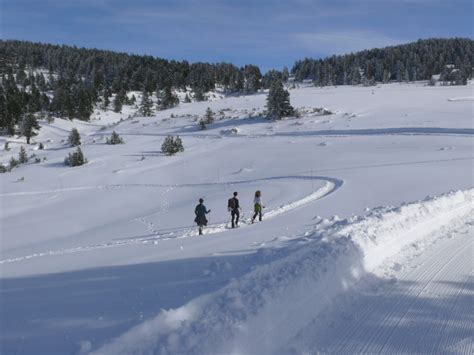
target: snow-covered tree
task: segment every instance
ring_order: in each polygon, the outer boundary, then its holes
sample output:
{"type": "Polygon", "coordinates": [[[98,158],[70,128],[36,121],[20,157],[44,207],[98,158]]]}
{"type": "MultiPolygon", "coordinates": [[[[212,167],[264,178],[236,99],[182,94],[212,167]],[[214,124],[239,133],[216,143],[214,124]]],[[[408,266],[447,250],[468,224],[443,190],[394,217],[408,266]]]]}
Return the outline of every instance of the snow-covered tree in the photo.
{"type": "Polygon", "coordinates": [[[291,116],[295,114],[295,110],[290,103],[289,92],[283,88],[282,82],[276,81],[271,85],[267,98],[267,114],[268,118],[273,119],[282,119],[280,118],[291,116]]]}
{"type": "Polygon", "coordinates": [[[25,149],[22,145],[20,148],[18,159],[18,162],[21,164],[27,163],[28,161],[28,157],[25,149]]]}
{"type": "Polygon", "coordinates": [[[83,154],[82,150],[78,146],[76,151],[68,154],[64,161],[65,164],[72,167],[77,166],[83,165],[83,164],[87,163],[87,160],[83,154]]]}
{"type": "Polygon", "coordinates": [[[215,115],[213,111],[212,111],[210,107],[209,106],[206,110],[203,120],[206,124],[212,124],[215,120],[215,115]]]}
{"type": "Polygon", "coordinates": [[[124,144],[124,142],[123,138],[118,135],[115,131],[113,131],[110,138],[107,137],[106,139],[106,143],[112,145],[120,144],[124,144]]]}
{"type": "Polygon", "coordinates": [[[164,141],[161,148],[162,152],[167,155],[173,155],[179,152],[183,152],[184,151],[184,147],[181,139],[179,136],[175,137],[171,136],[167,136],[164,141]]]}
{"type": "Polygon", "coordinates": [[[68,144],[72,147],[81,145],[81,138],[79,133],[77,129],[75,128],[73,128],[70,133],[68,139],[68,144]]]}
{"type": "Polygon", "coordinates": [[[158,91],[158,109],[163,110],[168,109],[174,107],[179,104],[179,99],[177,95],[173,93],[171,88],[170,86],[166,86],[162,91],[158,91]]]}
{"type": "Polygon", "coordinates": [[[153,103],[149,96],[147,91],[145,89],[142,93],[142,97],[141,102],[139,108],[139,112],[142,116],[146,117],[150,117],[152,115],[153,111],[153,103]]]}

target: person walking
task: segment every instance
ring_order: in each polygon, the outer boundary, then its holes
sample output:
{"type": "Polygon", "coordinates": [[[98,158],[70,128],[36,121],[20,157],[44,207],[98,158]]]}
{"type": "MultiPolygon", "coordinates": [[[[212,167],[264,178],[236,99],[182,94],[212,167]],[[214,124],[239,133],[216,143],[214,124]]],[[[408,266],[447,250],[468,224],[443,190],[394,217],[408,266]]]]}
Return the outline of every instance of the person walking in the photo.
{"type": "Polygon", "coordinates": [[[194,220],[197,224],[199,228],[199,235],[203,235],[203,227],[207,225],[208,221],[205,215],[211,212],[210,208],[208,211],[207,209],[203,203],[205,201],[201,198],[199,199],[199,203],[195,208],[195,214],[196,216],[194,220]]]}
{"type": "Polygon", "coordinates": [[[233,196],[233,197],[228,200],[228,211],[231,212],[231,224],[232,228],[238,227],[239,220],[240,214],[240,209],[239,201],[237,197],[238,193],[234,191],[233,196]]]}
{"type": "Polygon", "coordinates": [[[254,223],[256,217],[259,216],[259,221],[262,221],[262,209],[266,206],[263,206],[261,198],[261,191],[257,190],[259,191],[256,191],[254,199],[254,214],[251,220],[251,223],[254,223]]]}

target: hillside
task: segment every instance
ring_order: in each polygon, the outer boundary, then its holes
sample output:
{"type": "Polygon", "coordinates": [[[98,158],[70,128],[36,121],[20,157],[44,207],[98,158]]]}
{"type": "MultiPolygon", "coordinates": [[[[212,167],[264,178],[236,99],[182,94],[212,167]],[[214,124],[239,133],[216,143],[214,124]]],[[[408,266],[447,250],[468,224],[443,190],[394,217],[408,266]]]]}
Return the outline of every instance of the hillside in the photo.
{"type": "Polygon", "coordinates": [[[1,211],[1,351],[7,353],[85,353],[112,354],[226,353],[389,352],[472,353],[472,230],[473,167],[472,82],[464,86],[429,86],[424,82],[370,86],[316,87],[302,84],[290,90],[291,102],[302,117],[273,121],[262,118],[266,100],[265,92],[244,96],[215,96],[207,102],[182,103],[172,108],[155,112],[149,117],[135,116],[135,106],[125,104],[121,113],[95,108],[90,121],[40,119],[41,129],[27,146],[24,137],[0,137],[0,148],[8,139],[10,151],[0,150],[0,161],[5,164],[24,147],[31,160],[0,176],[1,211]],[[75,150],[66,143],[72,127],[79,129],[87,164],[73,168],[64,165],[64,156],[75,150]],[[237,190],[243,208],[241,228],[230,229],[227,199],[237,190]],[[198,236],[193,211],[200,197],[211,211],[203,236],[198,236]],[[167,135],[181,136],[185,152],[165,157],[160,147],[167,135]],[[264,207],[263,222],[249,223],[255,190],[261,190],[264,207]],[[198,123],[209,106],[215,114],[216,121],[200,131],[198,123]],[[108,145],[105,141],[115,130],[126,144],[108,145]]]}

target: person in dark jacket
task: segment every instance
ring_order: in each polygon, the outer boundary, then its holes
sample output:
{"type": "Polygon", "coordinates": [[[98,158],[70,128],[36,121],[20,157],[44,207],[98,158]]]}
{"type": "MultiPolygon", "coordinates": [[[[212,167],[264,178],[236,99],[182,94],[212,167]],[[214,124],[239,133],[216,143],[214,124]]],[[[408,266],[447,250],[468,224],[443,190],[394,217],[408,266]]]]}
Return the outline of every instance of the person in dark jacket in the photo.
{"type": "Polygon", "coordinates": [[[211,210],[207,210],[207,209],[203,204],[204,200],[201,198],[199,199],[199,203],[195,208],[195,214],[196,216],[194,220],[197,224],[199,228],[199,235],[203,235],[203,227],[207,225],[208,221],[205,215],[211,212],[211,210]]]}
{"type": "Polygon", "coordinates": [[[232,228],[238,227],[239,218],[240,216],[240,208],[239,201],[237,197],[238,193],[234,191],[233,196],[233,197],[228,200],[228,209],[230,213],[231,211],[231,222],[232,228]]]}

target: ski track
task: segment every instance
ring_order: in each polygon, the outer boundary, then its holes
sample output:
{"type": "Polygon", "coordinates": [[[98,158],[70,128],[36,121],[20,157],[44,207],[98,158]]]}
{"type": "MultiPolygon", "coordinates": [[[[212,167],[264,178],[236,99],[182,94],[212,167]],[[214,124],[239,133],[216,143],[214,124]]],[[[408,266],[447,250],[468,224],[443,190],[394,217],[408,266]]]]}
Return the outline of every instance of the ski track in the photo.
{"type": "Polygon", "coordinates": [[[311,180],[322,180],[332,182],[338,187],[344,182],[340,179],[324,176],[303,176],[306,174],[311,174],[317,171],[309,170],[307,171],[296,172],[291,175],[286,175],[244,180],[230,181],[214,182],[187,184],[162,184],[148,183],[126,184],[113,184],[88,186],[70,187],[49,190],[31,191],[6,193],[0,194],[0,196],[5,197],[28,195],[50,194],[51,193],[70,192],[88,190],[101,189],[106,190],[110,189],[131,188],[166,188],[170,189],[181,188],[191,188],[207,186],[234,185],[238,185],[264,181],[270,181],[290,179],[311,180]]]}
{"type": "MultiPolygon", "coordinates": [[[[151,243],[155,244],[161,241],[199,236],[196,228],[182,229],[176,229],[183,231],[177,235],[176,231],[171,232],[159,235],[155,226],[152,222],[148,221],[147,217],[161,212],[157,212],[150,215],[137,218],[135,220],[145,225],[146,229],[155,237],[145,237],[122,240],[115,240],[110,242],[86,246],[54,250],[44,252],[34,253],[29,255],[0,260],[0,265],[7,263],[18,262],[34,258],[69,254],[94,250],[130,245],[151,243]]],[[[311,194],[301,199],[279,207],[270,211],[265,214],[266,219],[270,219],[309,203],[325,197],[339,189],[342,185],[343,181],[338,179],[317,177],[312,177],[312,179],[326,181],[325,185],[311,194]]],[[[228,223],[210,224],[204,231],[204,235],[209,235],[219,233],[225,231],[228,223]]],[[[162,194],[164,195],[174,189],[176,185],[158,185],[170,187],[162,194]]],[[[243,224],[241,228],[250,223],[250,219],[241,221],[243,224]]],[[[246,183],[244,182],[234,182],[233,184],[246,183]]],[[[261,180],[276,179],[274,178],[267,178],[261,180]]],[[[85,188],[77,188],[74,190],[81,190],[85,188]]],[[[295,177],[298,178],[306,178],[304,177],[295,177]]],[[[117,185],[110,185],[115,187],[117,185]]]]}
{"type": "MultiPolygon", "coordinates": [[[[372,293],[364,294],[345,307],[331,311],[325,318],[336,319],[335,323],[328,326],[320,316],[304,332],[312,342],[305,347],[325,353],[368,354],[397,353],[401,354],[422,353],[431,354],[449,349],[455,353],[472,354],[474,350],[474,341],[461,344],[452,343],[458,338],[468,339],[474,332],[472,320],[464,314],[466,307],[462,302],[473,304],[474,294],[468,285],[473,276],[472,269],[466,261],[472,259],[474,241],[471,220],[464,224],[461,229],[434,245],[433,251],[422,252],[412,260],[409,260],[408,267],[397,275],[397,281],[372,293]],[[434,317],[438,326],[435,335],[429,334],[434,331],[432,326],[424,328],[420,324],[420,317],[434,317]],[[434,305],[443,303],[442,315],[433,312],[434,305]],[[446,287],[447,279],[450,283],[459,285],[454,295],[452,288],[446,287]],[[406,289],[400,288],[400,283],[407,284],[406,289]],[[312,337],[321,331],[316,340],[312,337]],[[455,333],[449,332],[455,328],[455,333]]],[[[423,319],[425,323],[429,320],[423,319]]]]}

